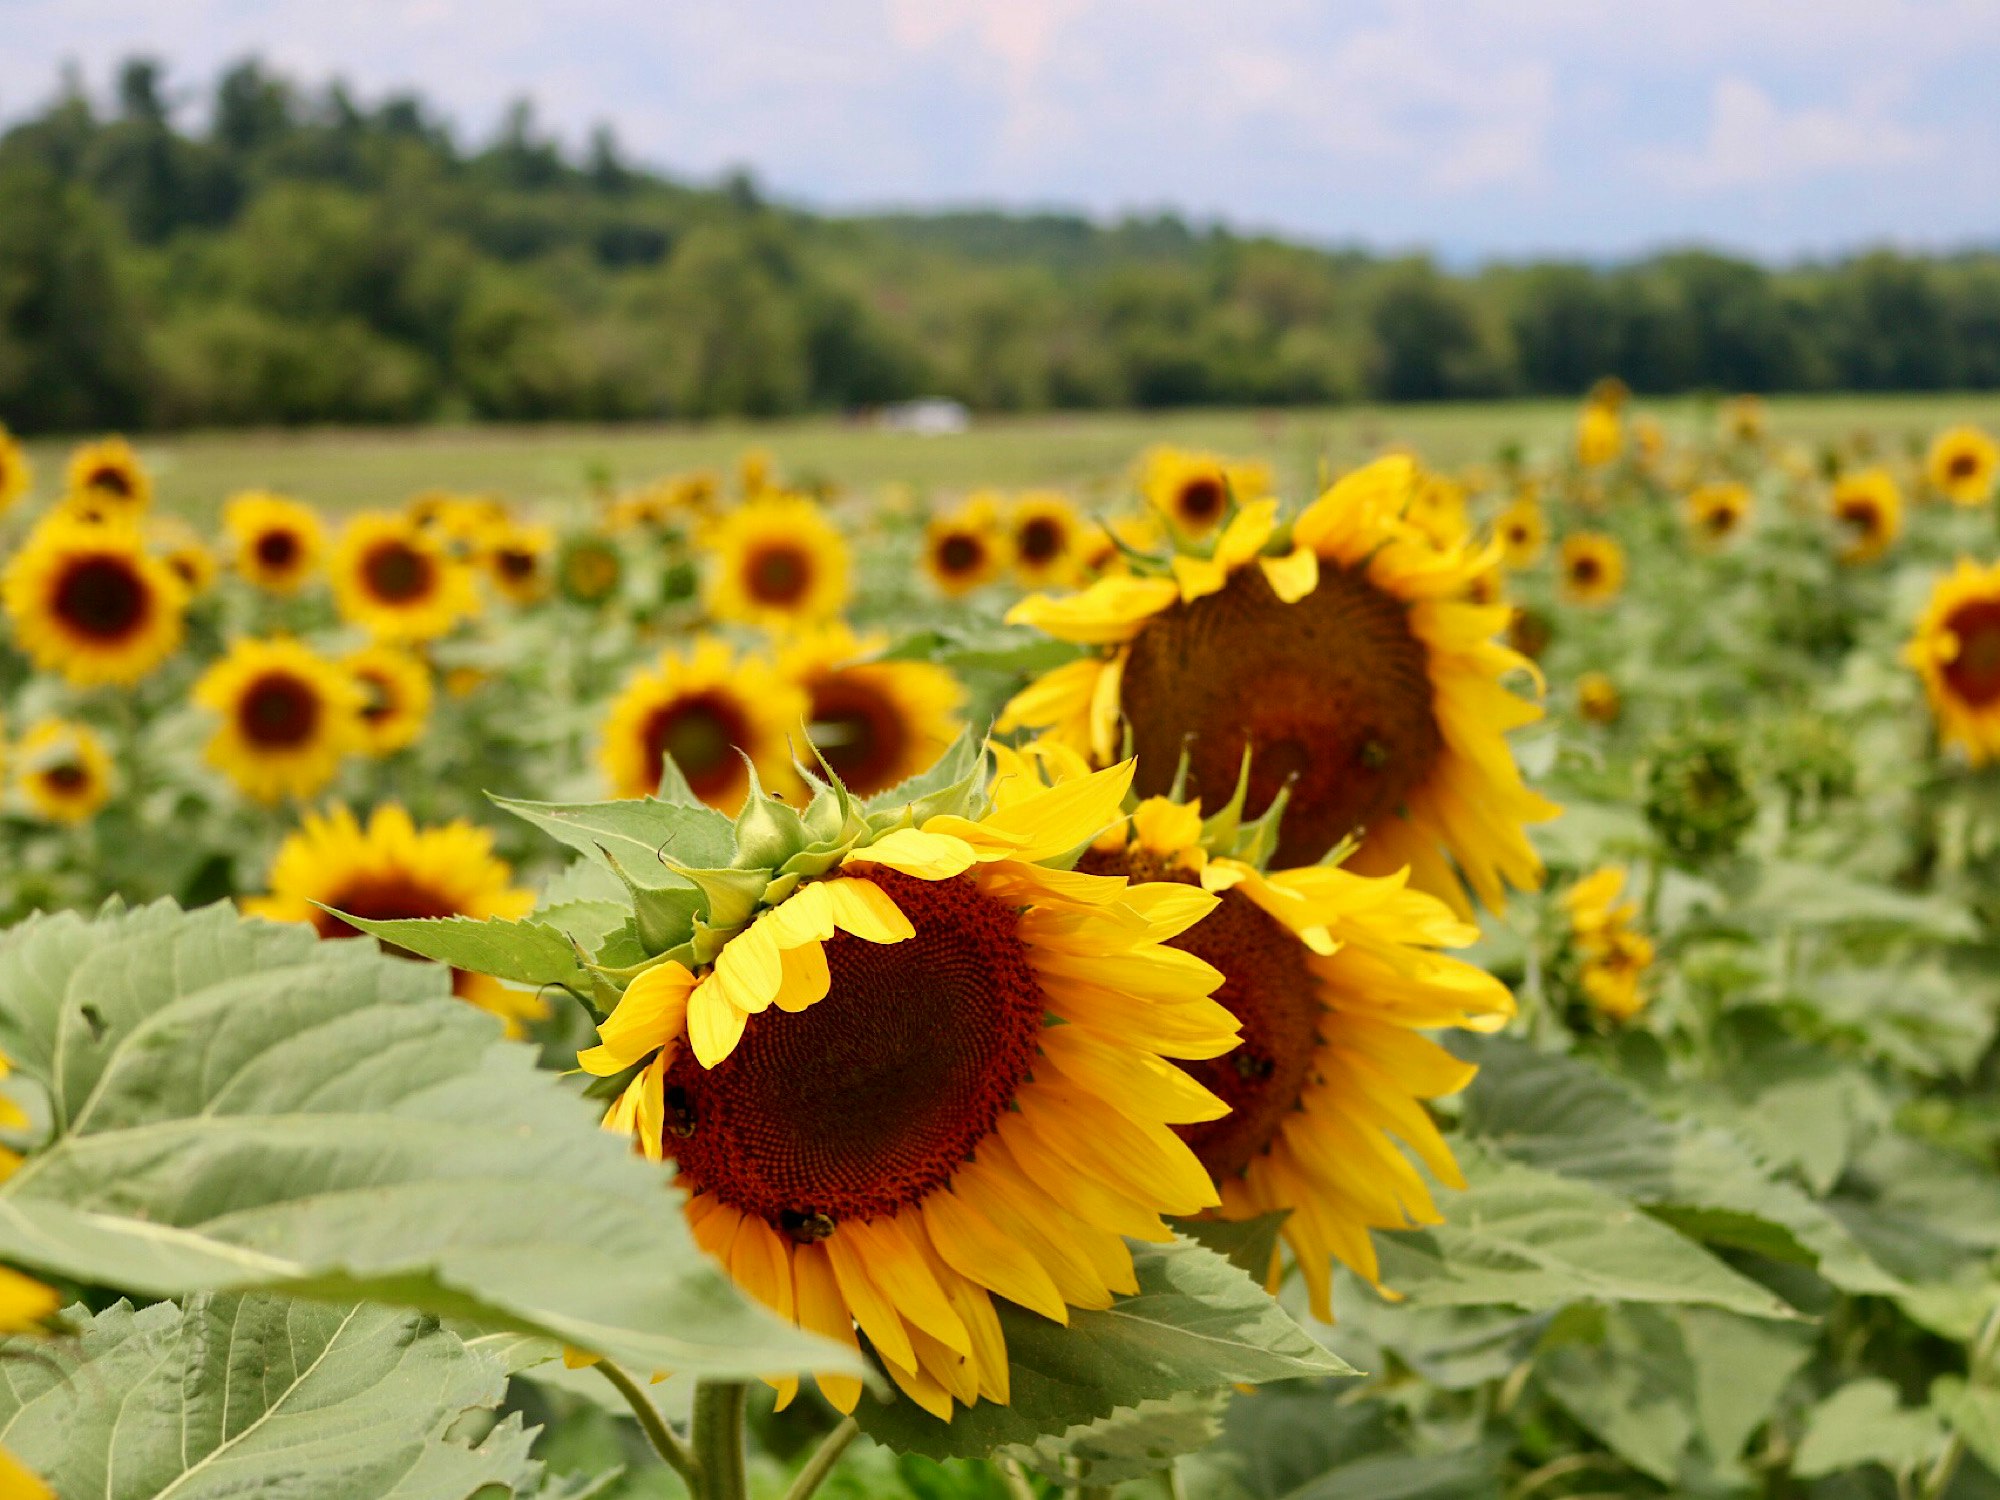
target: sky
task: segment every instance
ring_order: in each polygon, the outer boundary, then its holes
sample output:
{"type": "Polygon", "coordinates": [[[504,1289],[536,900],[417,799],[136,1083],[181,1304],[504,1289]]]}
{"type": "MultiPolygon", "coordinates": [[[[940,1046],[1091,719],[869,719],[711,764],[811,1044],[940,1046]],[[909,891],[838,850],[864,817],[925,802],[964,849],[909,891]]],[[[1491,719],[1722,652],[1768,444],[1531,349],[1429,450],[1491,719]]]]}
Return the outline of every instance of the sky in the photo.
{"type": "Polygon", "coordinates": [[[1886,243],[1934,249],[2000,243],[2000,0],[1169,0],[400,0],[0,0],[0,118],[15,118],[49,99],[65,62],[107,96],[118,59],[140,51],[160,58],[194,98],[222,66],[249,53],[312,82],[341,75],[365,97],[415,87],[472,139],[492,131],[511,99],[530,97],[542,126],[575,143],[605,121],[634,160],[698,179],[746,165],[770,194],[827,209],[993,205],[1111,214],[1165,210],[1326,242],[1431,250],[1454,262],[1548,254],[1608,259],[1696,241],[1783,261],[1886,243]]]}

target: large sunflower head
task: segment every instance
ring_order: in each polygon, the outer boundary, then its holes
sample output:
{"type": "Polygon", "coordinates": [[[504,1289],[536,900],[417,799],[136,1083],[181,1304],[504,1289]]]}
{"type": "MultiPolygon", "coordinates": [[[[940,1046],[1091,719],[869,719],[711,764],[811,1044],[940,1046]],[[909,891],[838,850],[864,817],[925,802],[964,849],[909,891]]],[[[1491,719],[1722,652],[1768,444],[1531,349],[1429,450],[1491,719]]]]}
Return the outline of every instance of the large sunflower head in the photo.
{"type": "Polygon", "coordinates": [[[479,545],[479,557],[494,588],[511,602],[522,607],[532,605],[547,597],[554,584],[554,533],[549,526],[509,520],[484,529],[479,545]]]}
{"type": "Polygon", "coordinates": [[[333,588],[341,616],[381,639],[410,642],[433,640],[450,632],[461,620],[477,612],[477,599],[468,565],[454,556],[433,531],[388,512],[358,514],[346,524],[332,558],[333,588]]]}
{"type": "Polygon", "coordinates": [[[1546,515],[1539,501],[1532,495],[1524,494],[1509,504],[1493,521],[1493,535],[1501,546],[1504,563],[1508,568],[1518,570],[1530,567],[1540,560],[1548,539],[1548,525],[1546,515]]]}
{"type": "Polygon", "coordinates": [[[1185,539],[1199,539],[1210,535],[1226,518],[1232,507],[1261,499],[1271,491],[1270,469],[1261,463],[1231,461],[1215,454],[1162,446],[1150,450],[1141,461],[1140,488],[1149,504],[1185,539]]]}
{"type": "MultiPolygon", "coordinates": [[[[462,916],[477,919],[522,917],[535,906],[533,892],[514,886],[511,866],[494,855],[492,833],[462,820],[420,829],[399,804],[378,805],[364,826],[344,807],[322,815],[308,813],[280,848],[269,877],[269,894],[242,902],[246,913],[276,921],[309,923],[323,939],[359,937],[359,931],[334,913],[375,921],[462,916]]],[[[509,989],[490,977],[453,970],[454,992],[461,998],[502,1018],[510,1034],[518,1034],[523,1022],[545,1016],[548,1004],[541,996],[509,989]]]]}
{"type": "Polygon", "coordinates": [[[350,653],[340,662],[361,690],[358,709],[360,747],[373,756],[386,756],[414,744],[423,735],[436,694],[431,669],[423,659],[407,648],[377,643],[350,653]]]}
{"type": "Polygon", "coordinates": [[[24,449],[4,425],[0,423],[0,516],[3,516],[31,492],[33,487],[33,471],[24,449]]]}
{"type": "Polygon", "coordinates": [[[1983,568],[1962,557],[1953,573],[1939,580],[1904,657],[1922,679],[1943,743],[1963,748],[1975,766],[2000,758],[2000,563],[1983,568]]]}
{"type": "MultiPolygon", "coordinates": [[[[1198,887],[1082,873],[1063,867],[1116,817],[1131,774],[1129,763],[1053,788],[1017,774],[985,786],[973,754],[961,754],[924,795],[901,805],[860,804],[838,785],[824,785],[802,810],[758,796],[745,804],[729,869],[684,871],[701,895],[701,909],[647,943],[653,953],[579,1060],[587,1071],[622,1082],[605,1122],[653,1158],[675,1161],[693,1232],[749,1293],[812,1332],[857,1346],[857,1327],[898,1386],[941,1419],[961,1405],[1010,1399],[1008,1356],[995,1296],[1066,1323],[1072,1307],[1103,1308],[1136,1286],[1126,1239],[1166,1240],[1165,1214],[1198,1214],[1219,1200],[1207,1173],[1173,1128],[1220,1117],[1224,1102],[1171,1063],[1224,1055],[1238,1042],[1237,1023],[1208,996],[1222,977],[1203,960],[1167,945],[1217,903],[1198,887]]],[[[859,1382],[822,1376],[821,1389],[843,1411],[855,1407],[859,1382]]]]}
{"type": "Polygon", "coordinates": [[[86,725],[52,718],[33,725],[20,742],[13,758],[13,775],[18,791],[37,816],[54,823],[77,824],[89,820],[109,802],[115,788],[112,758],[102,739],[86,725]]]}
{"type": "Polygon", "coordinates": [[[1887,554],[1903,532],[1903,507],[1901,490],[1893,476],[1885,469],[1876,467],[1844,475],[1833,486],[1830,502],[1831,513],[1843,536],[1840,560],[1853,565],[1876,560],[1887,554]]]}
{"type": "Polygon", "coordinates": [[[149,507],[153,493],[151,478],[128,443],[121,437],[111,437],[81,446],[73,452],[68,464],[66,502],[96,516],[135,518],[149,507]]]}
{"type": "Polygon", "coordinates": [[[1576,451],[1578,462],[1586,468],[1599,468],[1613,463],[1623,451],[1625,438],[1622,418],[1618,406],[1591,400],[1585,404],[1579,416],[1576,437],[1576,451]]]}
{"type": "Polygon", "coordinates": [[[316,510],[303,502],[264,491],[247,491],[232,496],[224,507],[224,524],[236,570],[254,585],[281,596],[295,593],[315,574],[325,547],[324,527],[316,510]]]}
{"type": "Polygon", "coordinates": [[[1005,564],[1006,542],[1000,522],[1000,507],[996,496],[983,492],[973,495],[955,511],[933,519],[926,528],[922,559],[924,571],[938,590],[949,598],[961,598],[996,580],[1005,564]]]}
{"type": "Polygon", "coordinates": [[[344,756],[361,748],[362,689],[342,666],[297,640],[242,638],[205,671],[192,690],[195,702],[219,718],[205,751],[208,763],[228,776],[245,795],[265,803],[315,796],[336,776],[344,756]]]}
{"type": "Polygon", "coordinates": [[[959,735],[964,690],[950,671],[931,663],[866,659],[888,646],[886,634],[859,638],[845,624],[835,624],[799,637],[779,655],[781,674],[799,685],[808,697],[807,738],[820,759],[858,796],[871,796],[891,789],[930,766],[959,735]]]}
{"type": "Polygon", "coordinates": [[[1008,512],[1007,522],[1012,562],[1016,580],[1025,587],[1065,586],[1078,581],[1087,525],[1067,497],[1057,491],[1030,491],[1018,497],[1008,512]]]}
{"type": "Polygon", "coordinates": [[[126,523],[90,524],[57,512],[39,522],[6,567],[0,590],[19,645],[39,669],[60,672],[75,686],[132,685],[172,655],[182,641],[186,592],[168,564],[148,551],[137,528],[126,523]]]}
{"type": "Polygon", "coordinates": [[[1529,663],[1494,638],[1507,626],[1507,607],[1474,605],[1463,596],[1492,559],[1467,547],[1438,548],[1401,518],[1417,476],[1408,458],[1379,461],[1341,480],[1292,522],[1288,543],[1277,541],[1274,499],[1241,507],[1206,548],[1172,555],[1169,576],[1110,576],[1071,598],[1030,597],[1008,617],[1097,650],[1035,682],[1006,706],[999,727],[1048,731],[1102,764],[1126,735],[1139,760],[1138,788],[1146,796],[1166,791],[1185,752],[1192,795],[1226,799],[1246,752],[1251,754],[1250,808],[1260,814],[1286,786],[1292,797],[1277,858],[1288,865],[1313,861],[1350,835],[1363,838],[1353,867],[1371,874],[1412,867],[1424,888],[1463,901],[1452,863],[1488,904],[1502,904],[1505,886],[1531,887],[1541,870],[1522,827],[1556,811],[1523,785],[1504,736],[1541,713],[1501,684],[1529,663]]]}
{"type": "Polygon", "coordinates": [[[714,522],[705,533],[707,576],[704,596],[710,613],[718,620],[756,624],[772,628],[794,628],[832,618],[845,606],[850,590],[850,561],[846,540],[818,506],[803,497],[772,492],[737,508],[714,522]]]}
{"type": "Polygon", "coordinates": [[[2000,474],[2000,444],[1978,427],[1962,425],[1940,432],[1933,442],[1926,461],[1926,476],[1931,487],[1958,505],[1975,506],[1984,504],[1993,497],[1996,474],[2000,474]]]}
{"type": "Polygon", "coordinates": [[[1711,549],[1720,549],[1739,537],[1746,528],[1752,509],[1752,498],[1748,487],[1738,481],[1706,482],[1692,490],[1686,498],[1685,512],[1688,528],[1697,545],[1711,549]]]}
{"type": "Polygon", "coordinates": [[[733,814],[751,789],[751,766],[767,785],[783,789],[792,783],[792,742],[810,709],[804,691],[761,656],[738,656],[723,641],[709,637],[685,651],[666,653],[654,668],[637,673],[611,705],[605,723],[601,762],[614,797],[645,797],[658,790],[669,757],[697,798],[733,814]]]}
{"type": "Polygon", "coordinates": [[[1626,573],[1626,561],[1623,547],[1615,538],[1601,532],[1577,532],[1565,539],[1560,550],[1559,579],[1563,596],[1572,603],[1593,607],[1607,605],[1618,598],[1623,589],[1626,573]]]}

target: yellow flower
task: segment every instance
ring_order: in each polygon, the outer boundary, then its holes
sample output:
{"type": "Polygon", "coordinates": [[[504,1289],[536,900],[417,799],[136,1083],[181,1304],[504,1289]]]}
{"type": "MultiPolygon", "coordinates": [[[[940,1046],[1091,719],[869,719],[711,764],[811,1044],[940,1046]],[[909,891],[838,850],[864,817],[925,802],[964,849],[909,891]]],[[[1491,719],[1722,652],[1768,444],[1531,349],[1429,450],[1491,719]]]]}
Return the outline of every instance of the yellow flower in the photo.
{"type": "MultiPolygon", "coordinates": [[[[0,1333],[15,1335],[37,1332],[60,1308],[60,1300],[54,1289],[6,1267],[0,1266],[0,1333]]],[[[0,1446],[0,1495],[7,1500],[55,1500],[53,1493],[40,1479],[25,1468],[4,1448],[0,1446]]],[[[6,1073],[6,1061],[0,1057],[0,1077],[6,1073]]]]}
{"type": "Polygon", "coordinates": [[[1715,481],[1700,485],[1690,492],[1686,501],[1686,516],[1688,525],[1697,542],[1706,547],[1721,547],[1741,533],[1751,513],[1752,497],[1746,486],[1736,481],[1715,481]]]}
{"type": "Polygon", "coordinates": [[[296,640],[243,638],[234,642],[226,655],[207,669],[193,688],[193,700],[221,719],[204,751],[208,763],[228,776],[245,795],[272,804],[288,796],[303,799],[319,793],[338,773],[343,757],[361,748],[362,691],[356,679],[340,666],[296,640]]]}
{"type": "Polygon", "coordinates": [[[454,556],[467,557],[483,552],[490,534],[512,525],[506,501],[491,495],[465,495],[443,490],[430,490],[418,494],[406,503],[404,514],[412,524],[430,533],[454,556]]]}
{"type": "Polygon", "coordinates": [[[151,479],[128,443],[120,437],[110,437],[75,449],[68,463],[66,503],[91,516],[134,519],[150,505],[153,494],[151,479]]]}
{"type": "Polygon", "coordinates": [[[383,640],[413,642],[433,640],[448,633],[462,620],[477,612],[477,600],[469,570],[428,531],[390,513],[374,512],[355,516],[345,526],[331,562],[335,601],[343,618],[383,640]]]}
{"type": "Polygon", "coordinates": [[[845,624],[834,624],[801,637],[780,653],[779,672],[803,688],[809,700],[806,720],[811,744],[852,793],[864,797],[888,790],[933,764],[959,733],[964,690],[948,670],[925,662],[859,660],[887,648],[887,634],[858,638],[845,624]]]}
{"type": "Polygon", "coordinates": [[[1761,441],[1767,429],[1767,409],[1762,399],[1754,395],[1741,395],[1724,402],[1720,409],[1720,420],[1723,431],[1728,438],[1738,443],[1753,444],[1761,441]]]}
{"type": "Polygon", "coordinates": [[[1604,672],[1590,671],[1582,674],[1578,679],[1576,687],[1576,701],[1579,715],[1588,722],[1600,725],[1615,724],[1623,714],[1623,702],[1622,695],[1615,681],[1604,672]]]}
{"type": "Polygon", "coordinates": [[[14,776],[20,792],[39,817],[52,822],[78,825],[94,817],[111,798],[113,787],[113,761],[101,738],[86,725],[52,718],[34,725],[22,740],[15,754],[14,776]]]}
{"type": "Polygon", "coordinates": [[[837,616],[849,597],[850,560],[846,541],[817,505],[801,496],[768,492],[715,521],[705,534],[707,576],[705,598],[710,613],[718,620],[756,624],[775,629],[800,627],[837,616]]]}
{"type": "Polygon", "coordinates": [[[165,562],[181,584],[185,597],[190,600],[201,597],[214,585],[220,566],[213,553],[193,527],[179,516],[163,515],[151,518],[146,524],[145,532],[150,549],[165,562]]]}
{"type": "Polygon", "coordinates": [[[1928,453],[1926,472],[1930,486],[1963,507],[1982,505],[1992,498],[1996,473],[2000,471],[2000,446],[1984,431],[1968,424],[1942,431],[1935,439],[1928,453]]]}
{"type": "Polygon", "coordinates": [[[131,685],[146,676],[173,654],[182,641],[185,591],[168,564],[148,553],[135,527],[124,523],[90,524],[59,513],[42,519],[7,565],[0,589],[19,646],[39,670],[58,671],[74,686],[131,685]]]}
{"type": "MultiPolygon", "coordinates": [[[[693,1233],[748,1293],[809,1331],[856,1346],[858,1327],[898,1387],[935,1416],[1011,1396],[1008,1354],[995,1296],[1065,1324],[1072,1308],[1104,1308],[1136,1287],[1127,1239],[1166,1241],[1164,1214],[1195,1214],[1218,1203],[1215,1187],[1173,1127],[1218,1118],[1227,1106],[1173,1064],[1227,1053],[1239,1039],[1235,1020],[1208,996],[1222,977],[1202,960],[1166,945],[1216,901],[1181,884],[1136,884],[1061,868],[1064,858],[1115,819],[1132,770],[1128,763],[1056,789],[1018,787],[983,818],[939,815],[884,835],[752,917],[705,964],[665,960],[636,978],[579,1062],[602,1077],[641,1068],[604,1121],[654,1159],[673,1158],[693,1233]]],[[[821,1375],[820,1390],[843,1412],[857,1405],[860,1381],[821,1375]]],[[[788,1403],[797,1383],[774,1381],[788,1403]]]]}
{"type": "Polygon", "coordinates": [[[1013,567],[1017,581],[1027,588],[1075,583],[1080,570],[1086,523],[1064,495],[1053,491],[1034,491],[1019,496],[1009,512],[1008,525],[1013,567]]]}
{"type": "Polygon", "coordinates": [[[512,603],[524,607],[541,601],[553,588],[554,533],[548,526],[508,521],[484,530],[478,551],[492,585],[512,603]]]}
{"type": "Polygon", "coordinates": [[[1509,569],[1520,570],[1532,566],[1539,561],[1546,547],[1548,536],[1548,522],[1541,506],[1532,496],[1523,495],[1508,505],[1493,522],[1493,535],[1503,548],[1503,560],[1509,569]]]}
{"type": "Polygon", "coordinates": [[[1201,539],[1221,524],[1232,504],[1244,504],[1263,498],[1270,491],[1271,477],[1267,466],[1258,463],[1234,462],[1215,454],[1159,446],[1148,452],[1143,459],[1140,486],[1145,498],[1184,538],[1201,539]]]}
{"type": "Polygon", "coordinates": [[[1375,875],[1411,866],[1421,887],[1462,904],[1460,874],[1491,907],[1504,905],[1504,888],[1538,884],[1541,867],[1522,825],[1556,815],[1555,807],[1523,786],[1505,735],[1539,718],[1541,710],[1506,690],[1501,679],[1531,665],[1495,638],[1507,625],[1507,607],[1471,605],[1462,596],[1493,558],[1463,546],[1440,550],[1401,519],[1417,475],[1409,459],[1392,456],[1348,475],[1295,519],[1289,553],[1264,555],[1275,531],[1276,500],[1244,505],[1203,555],[1176,554],[1171,578],[1110,575],[1070,598],[1030,597],[1007,618],[1101,650],[1044,676],[1008,703],[997,728],[1046,730],[1103,764],[1129,731],[1143,795],[1167,791],[1184,751],[1189,755],[1189,793],[1219,800],[1234,786],[1245,751],[1251,752],[1250,811],[1258,814],[1288,785],[1290,799],[1276,859],[1286,864],[1310,863],[1348,836],[1363,836],[1351,867],[1375,875]]]}
{"type": "Polygon", "coordinates": [[[420,740],[428,721],[435,697],[432,673],[424,660],[405,648],[377,643],[351,653],[342,659],[341,666],[354,678],[362,691],[358,709],[360,747],[373,756],[387,756],[420,740]]]}
{"type": "Polygon", "coordinates": [[[1638,907],[1621,899],[1628,880],[1623,866],[1605,866],[1575,885],[1563,896],[1563,906],[1570,919],[1572,944],[1582,959],[1581,982],[1585,996],[1593,1008],[1613,1021],[1626,1021],[1639,1013],[1646,1003],[1645,975],[1656,957],[1652,940],[1630,929],[1638,907]]]}
{"type": "Polygon", "coordinates": [[[246,579],[269,592],[284,595],[296,593],[317,571],[325,544],[324,528],[316,511],[303,502],[263,491],[245,491],[232,496],[224,507],[224,527],[231,544],[234,568],[246,579]]]}
{"type": "Polygon", "coordinates": [[[1903,507],[1900,487],[1886,469],[1878,467],[1842,476],[1833,487],[1830,510],[1847,539],[1839,554],[1841,561],[1852,564],[1878,560],[1891,549],[1903,530],[1903,507]]]}
{"type": "Polygon", "coordinates": [[[1441,474],[1422,473],[1412,493],[1405,514],[1405,520],[1438,548],[1451,548],[1465,543],[1470,535],[1466,492],[1463,486],[1441,474]]]}
{"type": "Polygon", "coordinates": [[[4,515],[33,490],[33,470],[21,445],[8,430],[4,424],[0,424],[0,517],[4,515]]]}
{"type": "Polygon", "coordinates": [[[636,675],[609,708],[600,760],[615,797],[645,797],[658,790],[664,758],[671,756],[697,797],[733,816],[750,788],[746,754],[768,789],[785,790],[795,781],[788,737],[796,735],[809,707],[803,690],[758,656],[737,657],[725,643],[712,637],[699,639],[689,651],[664,654],[656,668],[636,675]]]}
{"type": "MultiPolygon", "coordinates": [[[[324,940],[360,937],[357,929],[322,907],[372,921],[461,916],[479,919],[524,917],[535,905],[533,892],[514,886],[511,866],[494,855],[492,833],[462,820],[420,829],[401,806],[391,803],[375,807],[365,827],[345,808],[305,816],[299,829],[286,838],[271,869],[268,895],[243,901],[245,913],[275,921],[309,923],[324,940]]],[[[510,989],[490,977],[453,970],[453,990],[460,998],[503,1019],[509,1035],[519,1035],[523,1023],[547,1015],[547,1003],[540,995],[510,989]]]]}
{"type": "Polygon", "coordinates": [[[1565,539],[1562,545],[1559,566],[1563,594],[1570,602],[1592,607],[1608,604],[1621,594],[1625,581],[1626,565],[1624,549],[1615,538],[1603,533],[1578,532],[1565,539]]]}
{"type": "Polygon", "coordinates": [[[957,511],[933,519],[926,528],[922,566],[936,588],[949,598],[959,598],[995,581],[1005,562],[998,497],[982,491],[970,497],[957,511]]]}
{"type": "Polygon", "coordinates": [[[2000,758],[2000,562],[1984,569],[1961,557],[1954,572],[1938,581],[1904,658],[1922,679],[1944,745],[1963,747],[1975,767],[2000,758]]]}
{"type": "Polygon", "coordinates": [[[738,478],[741,493],[745,499],[754,499],[776,489],[776,457],[767,449],[753,448],[744,450],[738,461],[738,478]]]}
{"type": "Polygon", "coordinates": [[[1623,450],[1624,438],[1622,421],[1618,410],[1612,406],[1591,401],[1583,407],[1578,423],[1576,445],[1578,462],[1588,468],[1602,467],[1615,461],[1623,450]]]}

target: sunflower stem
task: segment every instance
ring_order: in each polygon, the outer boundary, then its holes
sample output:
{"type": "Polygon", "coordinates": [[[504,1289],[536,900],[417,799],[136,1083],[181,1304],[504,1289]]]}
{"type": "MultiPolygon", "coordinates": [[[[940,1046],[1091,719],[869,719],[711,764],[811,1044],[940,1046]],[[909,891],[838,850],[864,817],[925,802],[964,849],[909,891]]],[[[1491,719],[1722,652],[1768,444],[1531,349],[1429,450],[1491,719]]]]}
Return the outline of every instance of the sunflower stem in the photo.
{"type": "Polygon", "coordinates": [[[785,1492],[784,1500],[808,1500],[819,1488],[859,1432],[858,1424],[852,1416],[846,1418],[826,1436],[785,1492]]]}
{"type": "Polygon", "coordinates": [[[747,1387],[740,1382],[704,1381],[697,1384],[694,1396],[691,1435],[700,1482],[694,1492],[699,1500],[747,1500],[747,1485],[744,1439],[744,1421],[747,1387]]]}
{"type": "Polygon", "coordinates": [[[657,1453],[681,1478],[693,1494],[700,1494],[700,1467],[694,1455],[671,1427],[645,1392],[627,1373],[609,1360],[601,1360],[594,1366],[620,1393],[632,1409],[642,1430],[657,1453]]]}

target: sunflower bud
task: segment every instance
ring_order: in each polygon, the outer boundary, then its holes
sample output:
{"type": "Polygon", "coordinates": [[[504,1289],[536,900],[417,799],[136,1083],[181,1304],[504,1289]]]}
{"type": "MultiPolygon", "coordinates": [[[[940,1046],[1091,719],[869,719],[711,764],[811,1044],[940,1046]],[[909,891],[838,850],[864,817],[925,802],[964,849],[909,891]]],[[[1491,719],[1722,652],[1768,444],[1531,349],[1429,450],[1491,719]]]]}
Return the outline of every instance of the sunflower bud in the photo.
{"type": "Polygon", "coordinates": [[[1757,804],[1742,767],[1740,753],[1735,741],[1715,731],[1697,730],[1672,737],[1661,745],[1649,764],[1645,792],[1645,816],[1666,850],[1684,863],[1698,866],[1732,854],[1757,815],[1757,804]]]}

